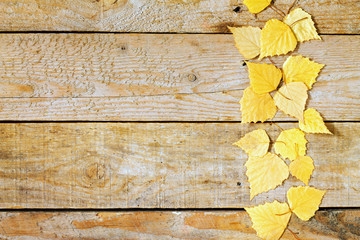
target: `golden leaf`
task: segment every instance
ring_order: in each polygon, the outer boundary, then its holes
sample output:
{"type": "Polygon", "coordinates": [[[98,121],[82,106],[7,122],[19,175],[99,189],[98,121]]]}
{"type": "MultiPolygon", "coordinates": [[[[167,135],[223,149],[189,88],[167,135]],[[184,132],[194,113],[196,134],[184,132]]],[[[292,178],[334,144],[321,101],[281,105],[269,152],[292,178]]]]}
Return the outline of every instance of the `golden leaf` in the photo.
{"type": "Polygon", "coordinates": [[[316,79],[320,71],[325,65],[317,63],[299,55],[299,56],[289,56],[283,65],[284,81],[287,84],[293,82],[301,82],[305,83],[309,90],[310,89],[311,89],[313,84],[316,82],[316,79]]]}
{"type": "Polygon", "coordinates": [[[285,113],[291,116],[296,117],[299,121],[303,121],[303,112],[305,108],[306,101],[308,97],[307,90],[308,90],[305,84],[301,82],[294,82],[287,84],[280,88],[276,94],[275,93],[274,99],[276,106],[285,113]]]}
{"type": "Polygon", "coordinates": [[[287,193],[287,197],[291,211],[295,213],[300,219],[304,221],[308,221],[311,217],[315,215],[315,213],[318,209],[322,199],[326,191],[316,189],[312,187],[306,186],[307,187],[301,186],[296,187],[291,187],[287,193]]]}
{"type": "Polygon", "coordinates": [[[303,182],[307,185],[308,185],[310,178],[314,169],[313,159],[311,157],[307,156],[298,156],[295,160],[290,163],[289,168],[292,175],[303,182]]]}
{"type": "Polygon", "coordinates": [[[305,156],[307,148],[306,147],[307,141],[305,137],[305,133],[300,130],[301,129],[294,128],[282,131],[278,137],[274,145],[275,151],[276,153],[281,155],[282,157],[286,159],[287,158],[292,161],[296,159],[299,156],[305,156]]]}
{"type": "Polygon", "coordinates": [[[297,8],[293,10],[283,19],[283,22],[290,26],[294,33],[298,41],[302,42],[314,39],[322,40],[318,34],[313,21],[310,14],[309,14],[300,8],[297,8]]]}
{"type": "Polygon", "coordinates": [[[255,14],[260,12],[264,10],[265,8],[269,6],[272,1],[273,0],[245,0],[242,2],[246,5],[250,12],[255,14]]]}
{"type": "Polygon", "coordinates": [[[261,42],[260,59],[265,58],[263,57],[278,55],[285,54],[295,49],[297,45],[297,40],[294,34],[289,26],[284,23],[280,21],[275,19],[270,19],[272,20],[267,21],[264,27],[261,32],[261,42]]]}
{"type": "Polygon", "coordinates": [[[289,207],[287,203],[280,203],[276,200],[271,203],[266,203],[263,205],[256,206],[251,208],[245,208],[250,217],[253,224],[252,226],[256,231],[258,236],[263,239],[268,240],[277,240],[281,237],[287,226],[290,218],[291,214],[289,207]]]}
{"type": "Polygon", "coordinates": [[[319,133],[332,134],[327,128],[319,112],[312,108],[308,108],[304,113],[304,122],[301,122],[300,120],[299,125],[300,129],[307,133],[319,133]]]}
{"type": "Polygon", "coordinates": [[[240,101],[242,114],[242,123],[259,122],[263,122],[274,117],[276,113],[277,109],[274,102],[273,98],[271,97],[269,93],[263,94],[258,94],[253,91],[250,86],[244,90],[243,96],[240,101]]]}
{"type": "Polygon", "coordinates": [[[277,89],[278,86],[282,77],[282,73],[280,69],[279,69],[275,66],[271,64],[261,63],[256,63],[246,62],[247,65],[249,69],[249,74],[250,82],[252,89],[255,93],[260,94],[268,93],[277,89]]]}
{"type": "Polygon", "coordinates": [[[268,151],[270,143],[270,140],[265,130],[261,129],[258,129],[244,135],[240,140],[233,144],[243,149],[249,156],[253,156],[260,157],[264,156],[268,151]]]}
{"type": "Polygon", "coordinates": [[[261,157],[257,157],[249,156],[249,157],[245,165],[247,169],[246,172],[250,185],[250,199],[251,199],[258,194],[274,189],[279,185],[281,185],[284,180],[288,178],[289,174],[289,170],[287,166],[284,161],[275,154],[268,152],[265,156],[261,157]]]}
{"type": "Polygon", "coordinates": [[[232,32],[236,46],[245,59],[252,59],[256,57],[260,54],[260,43],[261,29],[257,27],[253,27],[249,26],[250,27],[228,27],[231,32],[232,32]]]}

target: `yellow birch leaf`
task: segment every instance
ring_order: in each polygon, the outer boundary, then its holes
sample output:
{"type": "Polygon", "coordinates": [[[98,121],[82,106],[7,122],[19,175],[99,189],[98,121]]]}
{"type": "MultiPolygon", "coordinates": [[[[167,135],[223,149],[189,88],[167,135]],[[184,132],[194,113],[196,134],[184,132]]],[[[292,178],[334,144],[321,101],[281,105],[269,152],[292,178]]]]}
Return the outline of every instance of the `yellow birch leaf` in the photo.
{"type": "Polygon", "coordinates": [[[275,154],[268,152],[265,156],[261,157],[257,157],[249,156],[249,157],[245,165],[247,169],[246,172],[250,185],[250,199],[251,199],[258,194],[274,189],[278,186],[281,185],[284,180],[288,178],[289,174],[289,170],[287,166],[284,161],[275,154]]]}
{"type": "Polygon", "coordinates": [[[290,26],[294,33],[298,41],[302,42],[314,39],[322,40],[318,34],[313,21],[310,14],[309,14],[300,8],[297,8],[293,10],[283,19],[283,22],[290,26]]]}
{"type": "Polygon", "coordinates": [[[285,113],[296,118],[300,121],[303,121],[304,117],[303,116],[303,112],[305,108],[306,101],[308,97],[307,90],[308,90],[305,84],[301,82],[293,82],[282,86],[274,96],[274,101],[277,107],[285,113]]]}
{"type": "Polygon", "coordinates": [[[291,214],[289,207],[287,203],[280,203],[276,200],[271,203],[265,203],[264,205],[260,205],[250,208],[245,208],[250,217],[253,224],[252,226],[256,231],[258,236],[263,239],[268,240],[277,240],[281,237],[287,226],[290,218],[291,214]]]}
{"type": "Polygon", "coordinates": [[[279,69],[275,66],[271,64],[246,62],[247,65],[249,70],[250,85],[251,85],[253,91],[258,94],[262,94],[271,92],[277,89],[282,77],[282,73],[280,69],[279,69]]]}
{"type": "Polygon", "coordinates": [[[290,171],[292,175],[303,182],[307,185],[308,185],[310,178],[314,169],[313,159],[311,157],[307,156],[298,156],[295,160],[290,163],[289,168],[290,171]]]}
{"type": "Polygon", "coordinates": [[[242,2],[246,5],[250,12],[255,14],[260,12],[262,11],[271,4],[272,0],[245,0],[242,2]]]}
{"type": "Polygon", "coordinates": [[[261,42],[260,59],[265,58],[263,57],[278,55],[285,54],[292,51],[296,48],[297,44],[297,40],[294,34],[289,26],[284,23],[280,21],[275,19],[270,19],[272,20],[267,21],[264,27],[261,32],[261,42]]]}
{"type": "Polygon", "coordinates": [[[244,135],[240,140],[233,144],[241,148],[250,156],[254,156],[261,157],[265,155],[268,151],[270,143],[270,140],[265,130],[261,129],[258,129],[244,135]]]}
{"type": "Polygon", "coordinates": [[[277,109],[273,99],[269,93],[263,94],[258,94],[253,91],[250,86],[244,90],[243,96],[240,101],[241,106],[242,118],[242,123],[259,122],[263,122],[267,120],[271,119],[275,116],[277,109]]]}
{"type": "Polygon", "coordinates": [[[231,32],[232,32],[236,46],[245,59],[252,59],[256,57],[260,54],[260,43],[261,29],[257,27],[253,27],[249,26],[247,27],[228,27],[231,32]]]}
{"type": "Polygon", "coordinates": [[[309,90],[310,89],[311,89],[313,84],[316,82],[316,79],[320,71],[325,65],[317,63],[299,55],[299,56],[289,56],[283,65],[284,81],[287,84],[293,82],[301,82],[305,83],[309,90]]]}
{"type": "Polygon", "coordinates": [[[305,156],[307,148],[306,147],[307,141],[305,137],[305,133],[300,130],[301,129],[299,129],[295,128],[282,131],[278,137],[274,145],[275,151],[276,153],[280,155],[285,159],[287,158],[292,161],[296,159],[299,156],[305,156]]]}
{"type": "Polygon", "coordinates": [[[307,133],[319,133],[332,134],[327,128],[319,112],[312,108],[310,108],[304,111],[304,122],[299,121],[299,126],[301,130],[307,133]]]}
{"type": "Polygon", "coordinates": [[[326,191],[316,189],[312,187],[306,186],[307,187],[301,186],[296,187],[292,187],[288,190],[287,195],[288,202],[291,210],[293,212],[303,221],[308,221],[311,217],[315,215],[315,213],[318,209],[324,195],[326,191]]]}

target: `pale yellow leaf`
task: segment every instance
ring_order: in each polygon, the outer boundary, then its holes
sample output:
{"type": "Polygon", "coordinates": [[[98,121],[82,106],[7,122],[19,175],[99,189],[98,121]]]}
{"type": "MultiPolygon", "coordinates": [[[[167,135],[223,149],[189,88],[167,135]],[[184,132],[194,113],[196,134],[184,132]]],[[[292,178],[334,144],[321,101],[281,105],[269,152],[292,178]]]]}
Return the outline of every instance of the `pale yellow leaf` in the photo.
{"type": "Polygon", "coordinates": [[[278,186],[281,185],[284,180],[288,178],[289,172],[288,166],[286,165],[284,161],[275,154],[268,152],[265,156],[261,157],[257,157],[249,156],[249,157],[245,165],[247,169],[246,172],[250,185],[250,199],[251,199],[258,194],[274,189],[278,186]]]}
{"type": "Polygon", "coordinates": [[[245,0],[242,2],[246,5],[250,12],[255,14],[260,12],[262,11],[271,4],[272,0],[245,0]]]}
{"type": "Polygon", "coordinates": [[[307,187],[301,186],[296,187],[292,187],[288,190],[287,195],[288,202],[291,210],[293,212],[303,221],[308,221],[315,213],[318,209],[324,195],[326,191],[316,189],[312,187],[306,186],[307,187]]]}
{"type": "Polygon", "coordinates": [[[275,66],[271,64],[246,62],[247,65],[249,70],[250,86],[251,84],[252,90],[256,93],[261,94],[268,93],[277,89],[282,77],[282,73],[280,69],[279,69],[275,66]]]}
{"type": "Polygon", "coordinates": [[[241,106],[242,118],[242,123],[259,122],[263,122],[267,120],[271,119],[275,116],[277,109],[273,99],[269,93],[263,94],[258,94],[253,91],[250,86],[244,90],[243,96],[240,101],[241,106]]]}
{"type": "Polygon", "coordinates": [[[268,151],[270,143],[270,140],[265,130],[261,129],[258,129],[244,135],[240,140],[233,144],[241,148],[250,156],[254,156],[261,157],[265,155],[268,151]]]}
{"type": "Polygon", "coordinates": [[[280,155],[284,158],[286,159],[287,158],[292,161],[296,159],[299,156],[305,156],[307,148],[306,147],[307,141],[305,137],[305,133],[300,130],[301,129],[294,128],[282,131],[278,137],[274,145],[275,151],[276,153],[280,155]]]}
{"type": "Polygon", "coordinates": [[[314,39],[322,40],[318,34],[313,21],[310,14],[309,14],[300,8],[297,8],[293,10],[283,19],[283,22],[290,26],[294,33],[298,41],[302,42],[314,39]]]}
{"type": "Polygon", "coordinates": [[[295,160],[290,163],[289,168],[292,175],[303,182],[307,185],[308,185],[310,178],[314,169],[313,159],[311,157],[307,156],[298,156],[295,160]]]}
{"type": "Polygon", "coordinates": [[[318,112],[314,109],[310,108],[304,111],[304,122],[299,121],[299,125],[300,129],[307,133],[319,133],[332,134],[327,128],[319,112],[318,112]]]}
{"type": "Polygon", "coordinates": [[[292,51],[296,48],[297,44],[297,40],[294,34],[289,26],[284,23],[280,21],[275,19],[270,19],[265,25],[261,32],[261,42],[260,59],[265,58],[263,57],[285,54],[292,51]]]}
{"type": "Polygon", "coordinates": [[[308,97],[307,90],[308,90],[305,84],[301,82],[293,82],[282,86],[274,96],[274,100],[277,107],[285,113],[296,118],[300,121],[303,121],[303,114],[305,107],[306,101],[308,97]]]}
{"type": "Polygon", "coordinates": [[[233,34],[235,45],[238,49],[240,53],[244,56],[245,59],[252,59],[256,57],[260,54],[260,43],[261,29],[257,27],[253,27],[250,26],[246,27],[228,27],[229,29],[233,34]]]}
{"type": "Polygon", "coordinates": [[[283,65],[284,81],[287,84],[293,82],[301,82],[305,83],[309,90],[310,89],[311,89],[313,84],[316,82],[316,79],[320,71],[325,65],[317,63],[299,55],[300,56],[292,56],[288,57],[288,58],[283,65]]]}
{"type": "Polygon", "coordinates": [[[263,239],[268,240],[277,240],[281,237],[287,226],[290,218],[291,214],[289,207],[287,203],[280,203],[276,200],[271,203],[266,203],[263,205],[256,206],[251,208],[245,208],[250,217],[253,224],[252,226],[256,231],[258,236],[263,239]]]}

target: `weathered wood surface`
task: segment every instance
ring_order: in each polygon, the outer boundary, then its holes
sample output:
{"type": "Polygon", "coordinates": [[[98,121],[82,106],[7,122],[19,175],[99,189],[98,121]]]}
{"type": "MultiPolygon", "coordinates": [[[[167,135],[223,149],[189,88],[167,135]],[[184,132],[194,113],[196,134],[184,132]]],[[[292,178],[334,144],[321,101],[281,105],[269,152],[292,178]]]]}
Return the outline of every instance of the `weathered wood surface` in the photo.
{"type": "MultiPolygon", "coordinates": [[[[129,32],[187,32],[198,33],[223,32],[227,31],[226,25],[252,25],[263,26],[265,21],[271,18],[279,18],[272,9],[268,9],[256,16],[247,11],[241,0],[65,0],[2,0],[0,4],[0,31],[106,31],[129,32]],[[233,12],[238,7],[239,12],[233,12]]],[[[343,34],[360,34],[360,20],[358,14],[360,10],[360,2],[356,0],[337,1],[325,0],[299,0],[296,6],[301,7],[313,15],[319,29],[320,33],[343,34]]],[[[293,1],[287,0],[277,0],[274,5],[286,12],[293,1]]]]}
{"type": "MultiPolygon", "coordinates": [[[[0,208],[218,208],[241,207],[263,203],[274,199],[285,200],[286,191],[290,186],[302,184],[292,177],[281,187],[258,196],[253,201],[249,202],[249,187],[244,166],[247,156],[242,150],[232,144],[246,133],[259,127],[266,129],[274,142],[280,131],[278,127],[268,124],[244,125],[236,123],[38,123],[2,123],[0,127],[0,208]]],[[[360,123],[328,123],[328,127],[335,135],[308,135],[308,155],[314,159],[316,168],[309,184],[328,191],[322,203],[322,207],[341,207],[360,206],[360,167],[359,163],[360,131],[360,123]]],[[[298,126],[294,123],[279,123],[282,128],[287,129],[298,126]]]]}
{"type": "MultiPolygon", "coordinates": [[[[250,85],[246,66],[242,66],[242,58],[235,47],[231,35],[115,34],[3,34],[0,37],[0,120],[94,120],[107,121],[111,120],[130,121],[237,121],[242,120],[238,102],[242,95],[242,90],[250,85]]],[[[360,36],[323,36],[324,41],[313,41],[301,44],[296,54],[301,54],[326,65],[310,94],[309,107],[314,107],[320,111],[326,120],[347,121],[360,121],[360,36]]],[[[295,120],[279,112],[275,120],[295,120]]],[[[273,58],[280,67],[286,57],[273,58]]]]}
{"type": "MultiPolygon", "coordinates": [[[[254,230],[251,228],[252,224],[247,214],[243,211],[194,211],[174,212],[166,211],[164,212],[62,212],[14,212],[0,213],[0,237],[8,240],[33,239],[108,239],[180,239],[202,240],[207,239],[234,239],[251,240],[258,239],[254,230]]],[[[293,215],[288,227],[303,240],[354,240],[360,238],[359,210],[323,210],[317,212],[314,218],[307,222],[302,221],[293,215]]],[[[287,229],[281,239],[294,240],[294,237],[287,229]]]]}

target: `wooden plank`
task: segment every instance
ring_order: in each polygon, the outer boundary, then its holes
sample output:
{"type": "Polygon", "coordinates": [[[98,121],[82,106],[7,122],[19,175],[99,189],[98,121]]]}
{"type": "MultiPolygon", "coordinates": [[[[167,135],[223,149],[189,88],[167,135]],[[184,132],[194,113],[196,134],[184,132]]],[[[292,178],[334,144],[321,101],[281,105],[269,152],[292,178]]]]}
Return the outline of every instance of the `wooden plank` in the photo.
{"type": "MultiPolygon", "coordinates": [[[[280,131],[278,127],[268,124],[244,125],[236,123],[38,123],[1,123],[0,128],[1,137],[0,148],[0,208],[231,208],[240,208],[274,199],[285,200],[286,191],[290,187],[301,183],[292,177],[281,187],[258,196],[253,201],[249,202],[249,189],[244,164],[247,158],[246,154],[232,144],[246,133],[260,127],[266,129],[274,142],[280,131]]],[[[360,206],[360,167],[359,163],[360,123],[327,123],[334,136],[308,135],[308,155],[314,159],[316,168],[309,184],[328,191],[322,203],[322,207],[349,207],[360,206]]],[[[298,126],[294,123],[279,123],[282,128],[287,129],[298,126]]]]}
{"type": "MultiPolygon", "coordinates": [[[[0,212],[0,237],[15,240],[27,238],[36,239],[119,239],[119,235],[123,239],[197,239],[237,239],[250,240],[257,239],[255,231],[251,228],[252,224],[245,211],[194,211],[174,212],[167,211],[163,212],[40,212],[0,212]]],[[[332,240],[339,239],[360,239],[359,227],[360,210],[323,210],[317,212],[314,218],[307,222],[302,221],[296,217],[292,217],[289,224],[289,228],[298,235],[300,239],[332,240]]],[[[281,239],[293,240],[295,238],[287,229],[281,239]]]]}
{"type": "MultiPolygon", "coordinates": [[[[88,31],[131,32],[180,32],[203,33],[222,33],[227,31],[226,25],[252,25],[263,26],[265,21],[271,18],[280,18],[270,8],[256,16],[248,12],[242,1],[226,0],[120,0],[99,0],[95,1],[73,0],[54,0],[50,1],[44,0],[2,0],[0,4],[0,31],[88,31]],[[240,6],[238,13],[233,10],[240,6]]],[[[298,2],[296,7],[301,7],[313,15],[319,29],[320,33],[343,34],[360,34],[360,20],[358,16],[360,9],[360,4],[358,0],[335,1],[327,0],[307,0],[298,2]]],[[[288,0],[279,0],[274,4],[286,13],[291,4],[288,0]]]]}
{"type": "MultiPolygon", "coordinates": [[[[0,120],[67,120],[162,121],[241,121],[241,115],[238,102],[242,95],[242,90],[250,85],[246,66],[242,66],[242,59],[234,45],[231,35],[136,34],[3,34],[0,37],[0,120]]],[[[360,121],[360,73],[359,69],[360,59],[353,56],[360,55],[360,36],[323,36],[324,41],[314,41],[301,44],[296,53],[306,56],[326,65],[310,94],[309,107],[316,107],[327,120],[346,121],[360,121]]],[[[280,121],[295,120],[279,112],[275,120],[280,121]]],[[[280,67],[286,57],[273,58],[280,67]]]]}

